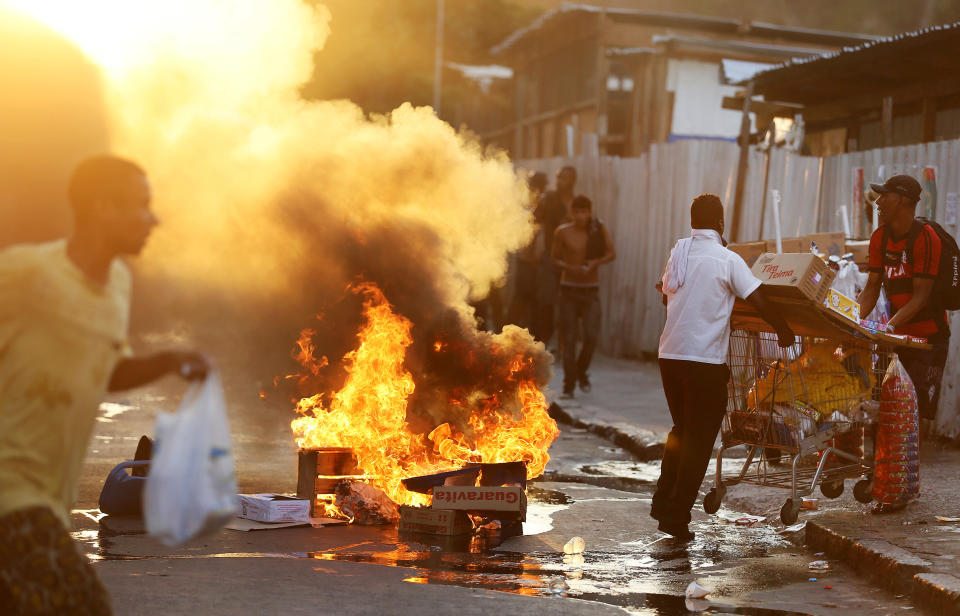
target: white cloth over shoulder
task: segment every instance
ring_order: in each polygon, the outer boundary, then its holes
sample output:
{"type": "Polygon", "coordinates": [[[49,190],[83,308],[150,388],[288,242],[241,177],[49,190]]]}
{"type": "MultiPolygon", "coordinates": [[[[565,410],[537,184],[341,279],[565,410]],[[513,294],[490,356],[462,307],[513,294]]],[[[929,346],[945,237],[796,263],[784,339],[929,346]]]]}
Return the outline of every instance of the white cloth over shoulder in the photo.
{"type": "Polygon", "coordinates": [[[673,247],[664,273],[662,277],[663,292],[667,294],[674,294],[683,285],[686,279],[687,263],[691,246],[696,239],[713,240],[722,244],[719,233],[712,229],[693,229],[690,237],[681,239],[673,247]]]}
{"type": "Polygon", "coordinates": [[[688,240],[681,266],[678,250],[674,249],[663,277],[665,293],[669,277],[673,276],[674,292],[667,292],[667,319],[660,339],[659,358],[681,360],[713,364],[726,363],[730,332],[730,318],[736,297],[745,299],[760,286],[761,281],[754,276],[742,258],[723,246],[719,235],[714,231],[695,230],[688,240]]]}

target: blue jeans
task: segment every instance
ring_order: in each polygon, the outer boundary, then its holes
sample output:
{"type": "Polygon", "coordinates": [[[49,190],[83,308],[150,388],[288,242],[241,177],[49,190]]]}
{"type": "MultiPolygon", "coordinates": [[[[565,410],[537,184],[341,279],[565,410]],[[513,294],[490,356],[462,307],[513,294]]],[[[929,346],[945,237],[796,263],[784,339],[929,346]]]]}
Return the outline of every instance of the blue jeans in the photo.
{"type": "Polygon", "coordinates": [[[561,286],[560,293],[560,324],[563,347],[564,391],[572,391],[579,380],[582,384],[587,378],[587,372],[597,345],[601,324],[601,308],[597,287],[583,287],[561,286]],[[577,352],[581,322],[584,341],[578,357],[577,352]]]}

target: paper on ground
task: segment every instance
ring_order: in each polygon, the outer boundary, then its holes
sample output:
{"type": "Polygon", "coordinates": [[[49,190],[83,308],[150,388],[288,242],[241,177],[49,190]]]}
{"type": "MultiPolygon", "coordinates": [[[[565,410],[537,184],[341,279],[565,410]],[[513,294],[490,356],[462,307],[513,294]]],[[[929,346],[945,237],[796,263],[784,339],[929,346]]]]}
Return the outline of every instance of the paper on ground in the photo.
{"type": "Polygon", "coordinates": [[[759,516],[734,512],[723,512],[721,513],[717,513],[717,517],[727,522],[736,524],[737,523],[744,525],[751,525],[756,524],[765,520],[765,516],[759,516]]]}

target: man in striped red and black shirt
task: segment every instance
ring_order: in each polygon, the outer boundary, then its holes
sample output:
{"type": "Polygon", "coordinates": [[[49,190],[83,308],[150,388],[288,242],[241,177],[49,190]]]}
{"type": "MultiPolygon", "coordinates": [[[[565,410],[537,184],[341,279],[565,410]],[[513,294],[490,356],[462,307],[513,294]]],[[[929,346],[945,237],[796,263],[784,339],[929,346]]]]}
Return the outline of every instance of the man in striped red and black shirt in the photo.
{"type": "Polygon", "coordinates": [[[880,225],[871,238],[869,249],[869,280],[858,298],[862,314],[869,314],[874,308],[882,285],[890,302],[892,315],[886,330],[924,338],[933,346],[931,350],[902,349],[898,355],[914,383],[917,392],[920,414],[923,419],[932,420],[936,414],[950,334],[946,312],[934,291],[934,283],[938,274],[942,247],[940,238],[932,227],[915,219],[915,210],[922,190],[920,184],[910,175],[894,175],[882,185],[870,184],[874,191],[880,194],[877,203],[880,225]]]}

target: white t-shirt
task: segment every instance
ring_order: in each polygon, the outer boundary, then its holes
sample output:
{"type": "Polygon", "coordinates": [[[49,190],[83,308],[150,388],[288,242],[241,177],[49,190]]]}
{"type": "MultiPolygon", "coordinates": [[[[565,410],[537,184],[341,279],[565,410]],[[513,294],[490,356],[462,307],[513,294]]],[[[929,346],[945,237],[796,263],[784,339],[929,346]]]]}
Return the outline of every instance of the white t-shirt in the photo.
{"type": "Polygon", "coordinates": [[[694,237],[689,252],[684,283],[675,294],[668,294],[667,319],[660,339],[659,358],[692,361],[713,364],[724,364],[727,358],[730,330],[730,318],[736,296],[745,300],[762,282],[754,276],[742,258],[726,248],[716,238],[694,237]]]}

